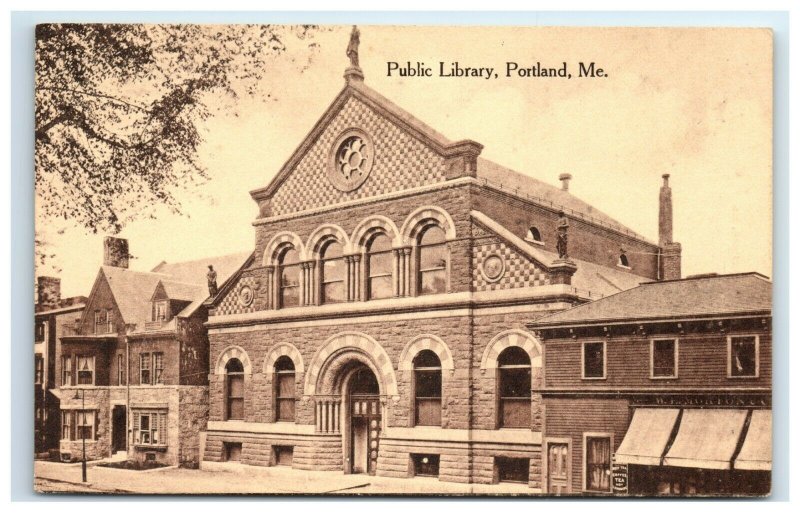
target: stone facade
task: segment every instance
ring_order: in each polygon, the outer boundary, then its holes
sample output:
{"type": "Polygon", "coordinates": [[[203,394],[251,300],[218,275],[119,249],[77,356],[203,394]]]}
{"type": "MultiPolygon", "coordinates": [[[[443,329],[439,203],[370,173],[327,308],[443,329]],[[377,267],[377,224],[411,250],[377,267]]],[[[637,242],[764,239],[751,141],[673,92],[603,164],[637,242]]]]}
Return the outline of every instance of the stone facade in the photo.
{"type": "MultiPolygon", "coordinates": [[[[362,470],[381,476],[408,477],[417,475],[416,458],[435,459],[439,480],[472,483],[522,482],[542,489],[542,439],[544,423],[542,345],[524,328],[531,320],[587,300],[569,282],[578,267],[571,262],[555,263],[554,239],[534,245],[524,241],[532,213],[545,231],[555,226],[556,209],[478,181],[480,143],[449,141],[364,86],[355,75],[270,185],[251,193],[259,206],[253,260],[219,292],[209,307],[209,421],[202,454],[205,462],[235,461],[262,466],[291,463],[294,468],[351,472],[362,470]],[[369,300],[369,242],[382,233],[391,241],[392,297],[369,300]],[[422,293],[422,234],[435,226],[444,237],[439,264],[445,278],[432,294],[422,293]],[[331,241],[340,244],[344,265],[344,302],[323,303],[323,250],[331,241]],[[511,401],[505,368],[522,368],[530,376],[528,393],[517,397],[518,422],[504,424],[500,399],[511,401]],[[435,404],[427,406],[418,390],[425,381],[424,367],[415,371],[416,360],[432,353],[438,361],[440,396],[428,396],[435,404]],[[348,191],[330,179],[332,164],[345,164],[345,169],[373,166],[360,186],[348,191]],[[284,307],[281,291],[295,280],[284,275],[281,260],[288,249],[300,260],[296,279],[299,302],[284,307]],[[350,131],[364,141],[360,152],[375,154],[355,161],[351,147],[349,162],[334,162],[340,150],[331,148],[350,131]],[[278,412],[289,383],[279,375],[279,365],[292,365],[292,419],[281,419],[278,412]],[[353,389],[361,372],[374,377],[377,385],[364,394],[353,389]],[[503,354],[512,349],[521,365],[501,364],[503,354]],[[426,424],[422,408],[435,408],[436,418],[426,424]],[[362,423],[371,423],[369,441],[360,436],[362,423]]],[[[600,256],[610,248],[648,251],[614,278],[629,283],[657,276],[657,246],[587,218],[577,224],[576,256],[606,268],[616,268],[617,255],[600,256]]]]}

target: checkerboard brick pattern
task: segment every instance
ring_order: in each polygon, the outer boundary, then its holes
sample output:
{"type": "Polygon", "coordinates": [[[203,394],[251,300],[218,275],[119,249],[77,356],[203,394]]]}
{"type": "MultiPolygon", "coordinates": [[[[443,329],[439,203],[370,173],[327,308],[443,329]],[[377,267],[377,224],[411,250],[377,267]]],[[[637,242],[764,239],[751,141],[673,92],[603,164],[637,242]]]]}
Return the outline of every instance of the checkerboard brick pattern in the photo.
{"type": "Polygon", "coordinates": [[[273,215],[280,215],[417,187],[434,184],[445,180],[446,167],[444,159],[418,140],[384,118],[360,101],[351,97],[322,133],[274,195],[273,200],[273,215]],[[343,131],[352,127],[361,129],[370,135],[374,144],[375,158],[371,173],[362,186],[352,192],[342,192],[333,187],[327,176],[328,158],[335,140],[343,131]]]}
{"type": "Polygon", "coordinates": [[[245,285],[249,285],[253,290],[256,297],[258,292],[251,277],[248,276],[238,279],[233,287],[224,297],[215,310],[215,315],[225,315],[251,313],[256,310],[256,299],[249,306],[245,306],[241,303],[239,295],[240,291],[245,285]]]}
{"type": "Polygon", "coordinates": [[[547,272],[536,266],[534,262],[519,253],[501,241],[494,241],[473,247],[473,267],[472,286],[477,291],[488,291],[547,285],[550,283],[547,272]],[[501,278],[494,282],[488,281],[482,274],[483,260],[492,255],[497,255],[502,258],[505,266],[504,272],[501,278]]]}

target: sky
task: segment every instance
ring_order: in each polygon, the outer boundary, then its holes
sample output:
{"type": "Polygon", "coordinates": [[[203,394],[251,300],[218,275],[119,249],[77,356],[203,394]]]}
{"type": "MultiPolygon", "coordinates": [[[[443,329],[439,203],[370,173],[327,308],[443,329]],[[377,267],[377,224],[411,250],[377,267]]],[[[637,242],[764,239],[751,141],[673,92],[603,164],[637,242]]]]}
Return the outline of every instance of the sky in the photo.
{"type": "MultiPolygon", "coordinates": [[[[683,275],[755,271],[772,276],[772,40],[769,30],[713,29],[443,27],[361,26],[360,62],[367,84],[450,139],[472,139],[484,145],[482,157],[557,186],[559,173],[572,173],[570,192],[641,234],[657,242],[658,195],[663,173],[669,173],[673,195],[674,239],[683,245],[683,275]],[[437,75],[439,63],[496,68],[499,78],[401,77],[386,74],[389,62],[425,62],[437,75]],[[606,78],[505,78],[505,64],[511,60],[526,68],[538,63],[554,67],[566,62],[576,77],[578,62],[594,62],[608,73],[606,78]]],[[[248,191],[267,185],[343,87],[350,27],[339,26],[317,35],[318,50],[310,56],[304,45],[279,56],[265,79],[269,99],[241,98],[235,110],[218,113],[204,124],[200,160],[207,168],[211,180],[181,196],[184,216],[163,211],[157,219],[131,223],[119,236],[129,239],[132,269],[149,270],[162,261],[176,262],[253,249],[257,208],[248,191]]],[[[55,221],[46,230],[58,270],[40,267],[36,274],[61,276],[63,296],[88,295],[102,260],[103,237],[69,226],[60,234],[51,231],[65,225],[55,221]]]]}

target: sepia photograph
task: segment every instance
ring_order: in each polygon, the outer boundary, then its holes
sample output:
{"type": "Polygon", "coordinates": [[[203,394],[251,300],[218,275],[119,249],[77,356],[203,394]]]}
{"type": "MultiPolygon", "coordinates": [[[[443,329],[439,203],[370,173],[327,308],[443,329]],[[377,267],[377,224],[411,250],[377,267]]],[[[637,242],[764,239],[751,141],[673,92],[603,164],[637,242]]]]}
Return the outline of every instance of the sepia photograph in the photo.
{"type": "Polygon", "coordinates": [[[359,495],[577,497],[767,497],[772,493],[773,145],[773,31],[758,27],[590,27],[423,25],[102,24],[51,22],[35,27],[35,174],[34,490],[40,494],[359,495]]]}

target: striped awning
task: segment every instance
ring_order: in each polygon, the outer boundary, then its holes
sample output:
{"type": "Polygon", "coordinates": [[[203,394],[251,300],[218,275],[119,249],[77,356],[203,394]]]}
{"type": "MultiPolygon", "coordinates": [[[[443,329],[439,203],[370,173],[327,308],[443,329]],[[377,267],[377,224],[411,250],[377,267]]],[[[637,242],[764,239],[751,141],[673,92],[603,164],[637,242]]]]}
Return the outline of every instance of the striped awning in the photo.
{"type": "Polygon", "coordinates": [[[772,468],[772,415],[771,410],[753,410],[747,434],[741,449],[734,463],[734,468],[744,470],[761,470],[770,471],[772,468]]]}
{"type": "Polygon", "coordinates": [[[731,469],[733,459],[748,413],[746,409],[684,409],[678,431],[673,443],[665,457],[663,464],[669,466],[710,469],[731,469]]]}
{"type": "Polygon", "coordinates": [[[657,466],[661,464],[661,460],[671,435],[680,410],[676,408],[639,408],[634,411],[633,418],[624,438],[615,455],[615,463],[624,464],[650,465],[657,466]]]}

